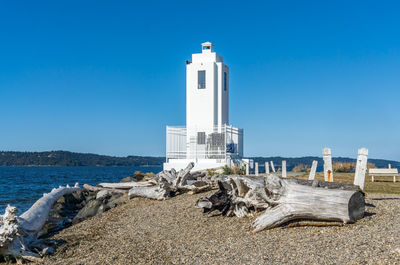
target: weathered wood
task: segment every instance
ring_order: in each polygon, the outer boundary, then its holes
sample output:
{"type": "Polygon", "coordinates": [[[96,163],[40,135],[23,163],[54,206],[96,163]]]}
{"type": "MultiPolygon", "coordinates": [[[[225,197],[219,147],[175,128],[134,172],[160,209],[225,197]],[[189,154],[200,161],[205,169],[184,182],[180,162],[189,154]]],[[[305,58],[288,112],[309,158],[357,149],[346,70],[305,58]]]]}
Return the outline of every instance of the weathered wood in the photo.
{"type": "Polygon", "coordinates": [[[347,183],[335,182],[328,182],[316,180],[307,180],[292,178],[287,179],[288,182],[292,182],[297,184],[310,186],[315,187],[319,187],[329,189],[337,189],[348,190],[361,191],[360,187],[356,185],[347,183]]]}
{"type": "Polygon", "coordinates": [[[174,182],[173,182],[175,187],[187,185],[186,184],[187,179],[190,177],[190,170],[194,167],[194,163],[192,162],[188,164],[186,168],[179,171],[177,176],[174,182]]]}
{"type": "Polygon", "coordinates": [[[150,181],[131,182],[113,183],[101,183],[97,185],[100,186],[104,188],[117,189],[124,189],[128,190],[134,187],[148,187],[153,186],[157,184],[157,182],[153,180],[148,180],[150,181]]]}
{"type": "Polygon", "coordinates": [[[169,190],[162,188],[158,186],[154,186],[150,187],[134,187],[129,190],[128,195],[129,199],[131,199],[135,197],[141,197],[158,200],[164,200],[170,196],[169,190]]]}
{"type": "Polygon", "coordinates": [[[256,211],[265,211],[253,222],[254,232],[278,226],[292,220],[306,219],[310,220],[339,221],[346,223],[353,222],[363,217],[365,205],[364,198],[364,194],[360,191],[358,186],[349,184],[335,183],[280,178],[270,173],[265,179],[252,179],[245,177],[239,177],[235,176],[229,177],[227,181],[219,182],[219,191],[213,195],[209,195],[200,199],[197,203],[197,207],[202,208],[207,212],[218,210],[227,215],[235,215],[239,217],[250,216],[256,211]]]}
{"type": "Polygon", "coordinates": [[[20,258],[32,261],[36,261],[40,260],[40,254],[32,252],[31,247],[37,240],[37,235],[46,222],[50,211],[54,203],[61,197],[67,194],[80,190],[78,183],[76,183],[74,187],[61,187],[54,189],[49,193],[44,195],[38,200],[25,212],[21,216],[17,217],[17,208],[9,205],[6,209],[5,214],[0,217],[0,256],[12,256],[16,258],[20,258]]]}
{"type": "Polygon", "coordinates": [[[389,167],[390,168],[373,168],[369,169],[369,176],[370,174],[372,178],[372,182],[374,182],[374,177],[377,176],[392,176],[393,178],[393,182],[396,182],[396,177],[398,174],[398,170],[397,168],[393,168],[389,167]]]}
{"type": "Polygon", "coordinates": [[[267,160],[265,163],[265,173],[268,174],[270,173],[269,167],[269,163],[267,160]]]}
{"type": "Polygon", "coordinates": [[[276,172],[273,161],[270,161],[271,167],[272,172],[276,172]]]}
{"type": "Polygon", "coordinates": [[[212,187],[211,185],[207,185],[203,186],[197,187],[195,185],[195,188],[190,190],[188,193],[188,194],[192,194],[191,195],[207,191],[209,191],[213,188],[212,187]]]}
{"type": "Polygon", "coordinates": [[[282,160],[282,176],[283,178],[287,178],[287,173],[286,164],[286,160],[282,160]]]}
{"type": "Polygon", "coordinates": [[[314,160],[312,163],[312,165],[309,176],[309,180],[314,180],[315,176],[318,163],[318,161],[314,160]]]}
{"type": "Polygon", "coordinates": [[[194,163],[190,162],[186,168],[177,172],[175,170],[167,171],[163,171],[156,175],[155,180],[155,185],[151,186],[135,186],[130,189],[128,195],[129,198],[137,197],[141,197],[159,200],[164,200],[168,198],[173,196],[178,193],[190,192],[192,194],[208,190],[210,190],[212,187],[211,183],[203,181],[194,180],[200,177],[205,175],[203,173],[199,174],[191,175],[190,170],[194,168],[194,163]]]}
{"type": "Polygon", "coordinates": [[[360,148],[358,151],[358,154],[356,166],[354,181],[354,185],[359,185],[362,190],[364,189],[365,177],[366,172],[367,168],[367,163],[368,149],[364,148],[360,148]]]}
{"type": "Polygon", "coordinates": [[[117,189],[105,188],[92,186],[88,184],[84,184],[83,187],[85,189],[91,191],[96,191],[94,192],[105,190],[109,191],[113,193],[118,193],[125,194],[129,191],[125,190],[117,189]]]}
{"type": "Polygon", "coordinates": [[[333,175],[332,164],[332,160],[331,149],[329,148],[324,148],[323,151],[324,170],[324,180],[326,181],[333,182],[333,175]]]}
{"type": "Polygon", "coordinates": [[[255,162],[255,176],[259,176],[259,167],[258,162],[255,162]]]}
{"type": "Polygon", "coordinates": [[[39,232],[45,223],[50,210],[54,203],[61,197],[65,195],[76,191],[81,189],[77,182],[74,187],[69,187],[68,185],[65,187],[60,187],[56,189],[53,189],[50,193],[46,194],[38,200],[25,212],[18,218],[18,223],[21,229],[26,233],[34,235],[39,232]]]}
{"type": "Polygon", "coordinates": [[[267,210],[253,222],[253,227],[255,232],[268,228],[272,228],[278,226],[291,220],[302,219],[342,221],[344,223],[351,223],[363,217],[365,208],[364,195],[362,192],[358,191],[335,189],[327,189],[309,186],[306,186],[288,182],[285,180],[272,176],[267,179],[266,188],[273,193],[267,197],[274,206],[267,210]]]}

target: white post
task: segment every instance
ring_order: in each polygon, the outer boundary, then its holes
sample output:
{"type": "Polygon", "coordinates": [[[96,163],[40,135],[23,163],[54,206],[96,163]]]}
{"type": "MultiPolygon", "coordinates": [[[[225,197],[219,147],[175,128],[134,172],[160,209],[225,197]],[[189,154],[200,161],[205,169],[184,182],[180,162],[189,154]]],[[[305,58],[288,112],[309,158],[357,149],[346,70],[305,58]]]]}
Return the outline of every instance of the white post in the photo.
{"type": "Polygon", "coordinates": [[[248,177],[249,173],[249,163],[246,163],[246,174],[248,177]]]}
{"type": "Polygon", "coordinates": [[[309,176],[309,180],[314,180],[315,176],[318,163],[318,161],[314,160],[312,163],[311,171],[310,172],[309,176]]]}
{"type": "Polygon", "coordinates": [[[326,181],[333,182],[333,177],[332,164],[332,160],[331,149],[329,148],[324,148],[323,151],[324,169],[324,180],[326,181]]]}
{"type": "Polygon", "coordinates": [[[275,169],[273,162],[274,161],[270,161],[271,165],[272,172],[276,172],[275,169]]]}
{"type": "Polygon", "coordinates": [[[265,162],[265,173],[268,174],[270,173],[269,166],[269,162],[265,162]]]}
{"type": "Polygon", "coordinates": [[[358,154],[356,168],[355,172],[354,185],[358,185],[361,189],[362,190],[364,189],[365,175],[366,173],[367,163],[368,149],[364,148],[360,148],[358,151],[358,154]]]}
{"type": "Polygon", "coordinates": [[[388,168],[391,169],[391,164],[388,164],[388,168]]]}
{"type": "Polygon", "coordinates": [[[255,162],[255,176],[259,176],[259,167],[258,162],[255,162]]]}
{"type": "Polygon", "coordinates": [[[287,176],[286,164],[286,160],[282,160],[282,178],[286,178],[287,176]]]}

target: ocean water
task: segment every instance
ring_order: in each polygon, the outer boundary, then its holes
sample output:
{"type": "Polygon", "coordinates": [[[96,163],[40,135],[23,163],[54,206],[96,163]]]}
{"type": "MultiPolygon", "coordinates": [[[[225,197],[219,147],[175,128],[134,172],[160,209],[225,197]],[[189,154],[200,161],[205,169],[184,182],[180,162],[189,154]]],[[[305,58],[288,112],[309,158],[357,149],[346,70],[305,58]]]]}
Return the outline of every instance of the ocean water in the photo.
{"type": "Polygon", "coordinates": [[[18,207],[18,213],[20,214],[27,210],[35,201],[42,197],[43,193],[49,193],[55,187],[64,186],[68,184],[72,187],[77,181],[82,188],[83,184],[95,185],[102,182],[118,182],[123,178],[133,175],[134,171],[151,172],[157,173],[162,170],[162,166],[124,166],[92,167],[49,167],[41,166],[19,167],[20,166],[6,167],[0,166],[0,214],[3,214],[7,204],[18,207]]]}

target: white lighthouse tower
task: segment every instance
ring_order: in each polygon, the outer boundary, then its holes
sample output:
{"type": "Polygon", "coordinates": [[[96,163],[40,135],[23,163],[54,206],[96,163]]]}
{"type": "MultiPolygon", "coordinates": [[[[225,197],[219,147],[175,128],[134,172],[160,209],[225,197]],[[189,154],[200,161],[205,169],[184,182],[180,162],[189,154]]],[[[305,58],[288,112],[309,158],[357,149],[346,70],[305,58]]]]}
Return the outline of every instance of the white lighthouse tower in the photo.
{"type": "Polygon", "coordinates": [[[197,54],[192,54],[192,62],[187,62],[186,73],[186,127],[177,127],[167,126],[166,159],[167,160],[164,164],[164,169],[169,169],[173,168],[178,169],[184,168],[190,162],[194,162],[195,166],[194,170],[222,167],[242,158],[243,154],[243,130],[229,125],[229,68],[223,62],[223,58],[212,50],[214,46],[211,42],[206,42],[202,44],[202,52],[197,54]]]}

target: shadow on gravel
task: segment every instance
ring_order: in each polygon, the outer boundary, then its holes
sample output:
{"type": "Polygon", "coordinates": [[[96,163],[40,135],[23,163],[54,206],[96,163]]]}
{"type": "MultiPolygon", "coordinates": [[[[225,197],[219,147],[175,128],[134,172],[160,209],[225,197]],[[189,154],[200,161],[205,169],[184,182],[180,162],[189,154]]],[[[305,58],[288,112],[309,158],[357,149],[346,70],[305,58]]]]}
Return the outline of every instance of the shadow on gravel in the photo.
{"type": "Polygon", "coordinates": [[[372,200],[399,200],[400,198],[372,198],[372,200]]]}
{"type": "Polygon", "coordinates": [[[376,215],[376,213],[366,212],[364,212],[364,217],[368,217],[376,215]]]}
{"type": "Polygon", "coordinates": [[[376,206],[372,204],[368,203],[365,203],[365,206],[370,207],[371,207],[375,208],[376,206]]]}

